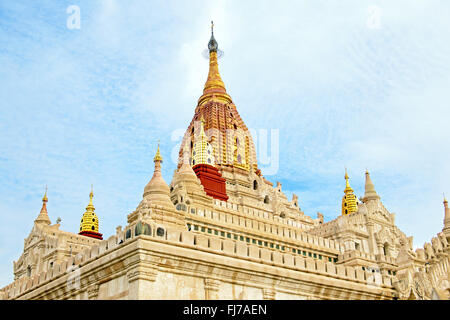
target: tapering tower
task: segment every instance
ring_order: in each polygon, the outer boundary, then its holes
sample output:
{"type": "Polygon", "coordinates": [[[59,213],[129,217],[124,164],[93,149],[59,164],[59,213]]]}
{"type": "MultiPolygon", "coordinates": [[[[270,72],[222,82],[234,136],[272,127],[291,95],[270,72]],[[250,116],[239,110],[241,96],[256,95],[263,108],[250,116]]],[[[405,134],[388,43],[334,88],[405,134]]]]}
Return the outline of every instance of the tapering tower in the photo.
{"type": "Polygon", "coordinates": [[[82,235],[102,240],[102,235],[99,231],[99,221],[97,216],[95,210],[92,199],[93,199],[93,189],[91,186],[91,191],[89,195],[90,199],[88,206],[86,207],[86,211],[83,215],[81,221],[79,234],[82,235]]]}
{"type": "Polygon", "coordinates": [[[128,218],[128,223],[132,222],[140,217],[145,219],[149,218],[155,222],[158,223],[178,228],[185,228],[185,219],[184,212],[175,209],[175,207],[170,198],[170,190],[161,173],[163,158],[160,152],[159,144],[153,160],[154,162],[154,172],[152,178],[144,188],[143,199],[136,210],[128,218]]]}
{"type": "Polygon", "coordinates": [[[349,177],[347,173],[347,170],[345,170],[345,173],[346,187],[344,191],[345,194],[342,200],[342,215],[347,215],[357,211],[357,198],[353,190],[350,186],[349,181],[349,177]]]}
{"type": "Polygon", "coordinates": [[[446,238],[450,240],[450,211],[447,200],[444,195],[444,202],[443,200],[444,208],[444,214],[445,212],[444,219],[444,224],[443,233],[445,234],[446,238]]]}
{"type": "MultiPolygon", "coordinates": [[[[180,168],[183,162],[183,148],[189,147],[189,154],[193,154],[195,138],[202,135],[201,131],[204,130],[205,136],[210,147],[212,165],[222,172],[225,170],[229,172],[233,172],[238,171],[242,174],[249,174],[258,171],[255,149],[251,135],[248,129],[241,118],[231,98],[228,94],[219,72],[218,63],[218,44],[214,36],[213,23],[211,29],[211,37],[208,44],[209,56],[209,73],[204,88],[203,93],[198,101],[194,116],[184,135],[179,154],[178,168],[180,168]]],[[[191,165],[195,165],[192,157],[190,160],[191,165]]]]}
{"type": "Polygon", "coordinates": [[[38,216],[35,220],[34,222],[37,224],[43,224],[50,225],[51,223],[50,219],[49,218],[46,206],[47,201],[48,203],[47,192],[47,186],[45,192],[45,193],[42,199],[42,207],[40,212],[38,216]]]}
{"type": "Polygon", "coordinates": [[[370,177],[370,175],[368,171],[366,169],[365,176],[365,193],[363,198],[362,199],[363,202],[366,203],[371,200],[379,200],[380,198],[376,191],[373,183],[370,177]]]}
{"type": "Polygon", "coordinates": [[[153,159],[154,163],[154,171],[153,175],[151,179],[144,189],[143,198],[147,200],[153,204],[157,204],[161,206],[172,208],[173,206],[169,196],[170,192],[169,187],[162,177],[161,169],[161,165],[163,161],[163,158],[160,152],[159,142],[158,144],[157,151],[153,159]]]}

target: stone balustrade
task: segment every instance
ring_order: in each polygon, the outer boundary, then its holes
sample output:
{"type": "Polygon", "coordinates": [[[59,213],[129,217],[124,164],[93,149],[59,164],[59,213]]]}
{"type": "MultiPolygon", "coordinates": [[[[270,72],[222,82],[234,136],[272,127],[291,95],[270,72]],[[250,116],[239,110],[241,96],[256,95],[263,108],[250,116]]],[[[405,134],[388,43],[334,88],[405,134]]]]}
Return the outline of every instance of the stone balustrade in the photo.
{"type": "MultiPolygon", "coordinates": [[[[303,272],[326,276],[354,282],[370,284],[375,283],[370,272],[357,269],[353,267],[345,267],[332,263],[292,254],[280,252],[269,248],[262,248],[255,245],[229,239],[224,239],[156,225],[151,225],[152,231],[150,235],[140,235],[144,240],[163,242],[167,244],[188,247],[196,250],[200,250],[269,265],[297,270],[303,272]]],[[[135,237],[127,238],[121,236],[113,236],[85,250],[61,264],[57,264],[47,271],[31,277],[22,277],[0,290],[0,299],[13,299],[68,273],[75,267],[80,267],[87,264],[103,255],[107,254],[119,247],[125,245],[135,237]]],[[[302,233],[302,238],[305,242],[329,248],[339,248],[339,244],[334,241],[302,233]]],[[[382,282],[377,284],[381,287],[392,287],[391,278],[383,276],[382,282]]],[[[365,254],[358,252],[353,252],[349,254],[365,254]]]]}
{"type": "MultiPolygon", "coordinates": [[[[278,236],[306,244],[309,244],[312,249],[321,249],[336,251],[342,253],[345,251],[345,246],[339,242],[316,235],[308,233],[304,231],[291,229],[291,228],[279,226],[271,226],[271,233],[278,236]]],[[[237,225],[248,229],[252,229],[257,231],[266,232],[267,225],[259,221],[252,221],[248,218],[228,213],[219,213],[208,210],[198,210],[196,215],[207,219],[224,222],[237,225]]],[[[301,243],[298,245],[301,246],[301,243]]]]}

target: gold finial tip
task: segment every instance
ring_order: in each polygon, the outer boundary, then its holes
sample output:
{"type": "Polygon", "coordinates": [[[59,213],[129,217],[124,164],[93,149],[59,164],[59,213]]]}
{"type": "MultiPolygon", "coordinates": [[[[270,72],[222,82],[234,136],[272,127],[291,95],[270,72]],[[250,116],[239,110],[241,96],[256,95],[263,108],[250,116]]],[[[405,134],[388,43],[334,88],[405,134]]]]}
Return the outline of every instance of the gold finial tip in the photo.
{"type": "Polygon", "coordinates": [[[162,155],[161,157],[159,146],[159,139],[158,141],[158,145],[156,154],[154,158],[154,162],[158,161],[162,162],[163,160],[162,155]]]}
{"type": "Polygon", "coordinates": [[[45,187],[45,192],[42,200],[43,202],[47,202],[48,201],[47,194],[47,184],[45,187]]]}
{"type": "Polygon", "coordinates": [[[347,172],[347,168],[345,168],[345,177],[344,177],[346,180],[349,179],[348,173],[347,172]]]}
{"type": "Polygon", "coordinates": [[[443,197],[444,201],[442,202],[447,203],[448,203],[447,199],[446,198],[444,193],[443,192],[443,197]]]}

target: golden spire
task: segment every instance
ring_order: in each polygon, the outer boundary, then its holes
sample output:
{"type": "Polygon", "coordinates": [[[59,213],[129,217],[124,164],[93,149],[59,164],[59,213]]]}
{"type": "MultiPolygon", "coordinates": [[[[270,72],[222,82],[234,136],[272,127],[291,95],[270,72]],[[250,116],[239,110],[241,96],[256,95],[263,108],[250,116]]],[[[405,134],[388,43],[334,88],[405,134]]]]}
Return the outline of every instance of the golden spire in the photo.
{"type": "Polygon", "coordinates": [[[46,203],[48,202],[47,193],[47,184],[45,188],[45,193],[42,199],[43,204],[40,212],[43,213],[47,214],[47,212],[46,203]]]}
{"type": "Polygon", "coordinates": [[[349,182],[349,178],[346,167],[345,170],[345,175],[344,177],[346,181],[346,187],[344,191],[345,194],[342,200],[342,215],[345,215],[350,214],[357,211],[357,198],[353,190],[350,186],[349,182]]]}
{"type": "Polygon", "coordinates": [[[205,120],[202,115],[200,122],[200,134],[194,138],[194,144],[192,150],[192,167],[199,164],[203,164],[214,165],[213,150],[211,145],[209,144],[207,135],[205,134],[204,127],[205,120]]]}
{"type": "Polygon", "coordinates": [[[47,192],[47,184],[45,188],[45,193],[43,197],[42,201],[46,203],[47,201],[48,203],[47,192]]]}
{"type": "Polygon", "coordinates": [[[80,230],[79,234],[84,234],[90,236],[92,236],[92,234],[97,234],[101,237],[99,233],[99,221],[97,216],[95,212],[95,208],[93,204],[93,185],[91,185],[91,190],[89,195],[89,199],[90,197],[89,203],[86,208],[86,212],[83,214],[80,225],[80,230]]]}
{"type": "Polygon", "coordinates": [[[345,192],[349,191],[353,192],[353,189],[350,187],[349,182],[349,177],[347,172],[347,168],[345,168],[345,175],[344,177],[346,181],[346,187],[344,191],[345,192]]]}
{"type": "Polygon", "coordinates": [[[158,145],[156,154],[154,158],[154,162],[159,161],[159,162],[163,162],[163,159],[160,153],[159,144],[159,139],[158,141],[158,145]]]}
{"type": "Polygon", "coordinates": [[[199,99],[198,104],[201,105],[208,100],[214,96],[223,102],[227,103],[231,103],[232,101],[231,97],[227,94],[225,86],[222,80],[219,72],[217,59],[218,49],[218,44],[214,37],[213,30],[214,25],[212,20],[211,22],[211,36],[210,40],[208,44],[209,54],[209,71],[207,80],[204,87],[203,95],[199,99]]]}
{"type": "Polygon", "coordinates": [[[161,164],[163,161],[163,159],[160,153],[159,145],[159,141],[158,139],[158,144],[157,151],[154,157],[154,172],[153,177],[158,176],[158,177],[161,176],[161,164]]]}
{"type": "Polygon", "coordinates": [[[93,192],[93,184],[91,184],[91,191],[89,195],[90,199],[89,203],[87,208],[92,208],[94,211],[95,209],[93,205],[93,201],[92,200],[94,195],[93,192]]]}
{"type": "Polygon", "coordinates": [[[47,208],[46,207],[46,203],[48,202],[47,193],[47,184],[46,186],[44,195],[42,199],[42,206],[40,212],[38,216],[35,220],[36,223],[40,223],[51,224],[51,222],[48,216],[47,208]]]}

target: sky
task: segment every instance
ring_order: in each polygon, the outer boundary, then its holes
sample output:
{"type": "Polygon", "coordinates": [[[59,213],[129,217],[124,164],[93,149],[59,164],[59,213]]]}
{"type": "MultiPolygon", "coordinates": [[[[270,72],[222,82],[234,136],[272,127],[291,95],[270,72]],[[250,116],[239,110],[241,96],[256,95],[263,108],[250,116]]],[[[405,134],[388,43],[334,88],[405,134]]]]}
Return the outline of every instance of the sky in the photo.
{"type": "Polygon", "coordinates": [[[338,216],[345,186],[344,168],[348,169],[351,185],[359,198],[364,192],[364,171],[368,169],[377,191],[387,209],[396,214],[396,224],[408,236],[414,236],[414,247],[420,247],[443,229],[443,192],[450,194],[449,103],[450,97],[450,2],[429,0],[403,1],[240,1],[70,0],[52,1],[2,0],[0,6],[0,288],[13,281],[13,263],[22,253],[24,240],[28,235],[40,210],[44,189],[48,186],[48,213],[53,224],[60,216],[62,230],[76,232],[88,202],[91,183],[94,189],[94,203],[104,238],[114,234],[117,225],[125,226],[127,217],[141,201],[144,187],[153,175],[153,159],[159,139],[163,158],[163,176],[167,184],[171,182],[181,136],[191,120],[207,76],[208,62],[202,54],[210,38],[210,21],[214,19],[214,35],[224,55],[219,61],[221,76],[245,124],[255,132],[257,141],[269,141],[277,131],[278,153],[270,155],[272,163],[262,167],[263,174],[272,182],[280,181],[289,199],[294,192],[304,213],[314,218],[319,210],[328,222],[338,216]],[[267,140],[261,133],[268,132],[267,140]]]}

